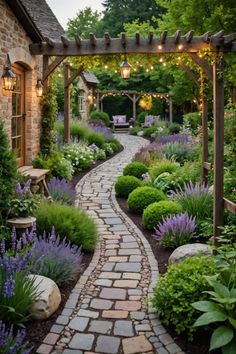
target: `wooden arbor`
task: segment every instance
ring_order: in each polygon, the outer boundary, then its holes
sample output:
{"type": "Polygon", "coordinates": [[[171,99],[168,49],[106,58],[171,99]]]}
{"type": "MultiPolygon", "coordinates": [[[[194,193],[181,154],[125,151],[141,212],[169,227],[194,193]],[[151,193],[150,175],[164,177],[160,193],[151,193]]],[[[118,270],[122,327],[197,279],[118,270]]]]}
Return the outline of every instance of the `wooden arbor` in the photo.
{"type": "MultiPolygon", "coordinates": [[[[224,59],[224,52],[236,52],[236,33],[225,35],[223,30],[215,34],[208,32],[200,36],[194,36],[193,30],[182,36],[178,29],[173,36],[169,36],[166,30],[159,37],[155,37],[153,32],[149,32],[147,38],[142,38],[138,32],[134,38],[127,38],[125,33],[121,33],[121,38],[112,39],[108,33],[105,33],[104,38],[97,39],[91,32],[89,40],[82,40],[78,35],[74,40],[70,40],[64,36],[61,36],[61,42],[56,42],[46,37],[44,42],[30,45],[30,50],[32,55],[43,55],[44,59],[44,80],[66,56],[84,56],[134,53],[139,54],[149,54],[188,53],[195,62],[204,70],[208,77],[212,77],[213,81],[213,93],[214,105],[213,109],[214,117],[214,214],[213,218],[214,226],[214,236],[220,233],[218,227],[223,225],[223,217],[224,207],[236,214],[236,207],[230,202],[223,198],[223,173],[224,151],[224,83],[223,79],[224,59]],[[204,49],[208,49],[215,54],[213,69],[197,53],[204,49]],[[56,57],[53,62],[49,66],[49,57],[56,57]]],[[[206,120],[204,123],[206,129],[206,120]]],[[[207,167],[207,161],[204,162],[207,167]]]]}
{"type": "Polygon", "coordinates": [[[126,96],[132,101],[133,107],[133,119],[136,120],[136,106],[137,102],[141,97],[146,96],[151,96],[157,98],[164,98],[169,104],[169,121],[171,122],[173,121],[172,112],[172,99],[171,95],[167,93],[149,92],[143,92],[127,90],[106,90],[102,91],[97,91],[97,109],[99,110],[101,104],[101,109],[102,111],[103,104],[102,104],[105,97],[112,96],[126,96]]]}

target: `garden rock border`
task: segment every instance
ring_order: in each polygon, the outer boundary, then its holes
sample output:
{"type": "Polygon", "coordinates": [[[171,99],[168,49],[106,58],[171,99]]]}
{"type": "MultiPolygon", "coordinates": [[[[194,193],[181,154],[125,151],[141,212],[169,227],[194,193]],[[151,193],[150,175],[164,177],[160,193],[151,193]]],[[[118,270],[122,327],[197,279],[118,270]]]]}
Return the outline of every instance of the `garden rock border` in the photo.
{"type": "Polygon", "coordinates": [[[158,266],[150,246],[141,232],[119,207],[115,197],[114,184],[116,178],[122,174],[123,167],[129,162],[137,150],[148,142],[142,138],[125,135],[118,136],[125,149],[113,158],[100,165],[83,177],[77,187],[77,205],[93,217],[98,226],[100,241],[97,245],[92,261],[79,280],[72,292],[61,314],[37,351],[38,354],[78,354],[82,353],[133,354],[137,353],[184,354],[164,328],[153,310],[147,301],[153,294],[153,288],[158,277],[158,266]]]}

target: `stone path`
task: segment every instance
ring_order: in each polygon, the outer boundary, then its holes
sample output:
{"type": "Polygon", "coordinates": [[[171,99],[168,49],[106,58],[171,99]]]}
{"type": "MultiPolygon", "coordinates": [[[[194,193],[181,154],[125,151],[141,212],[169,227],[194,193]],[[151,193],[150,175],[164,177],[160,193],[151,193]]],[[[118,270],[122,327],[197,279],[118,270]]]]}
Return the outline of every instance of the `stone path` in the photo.
{"type": "Polygon", "coordinates": [[[102,353],[113,354],[157,353],[162,354],[184,354],[162,326],[153,309],[149,308],[148,299],[152,294],[153,287],[158,277],[158,267],[150,246],[140,231],[120,209],[115,199],[113,186],[117,177],[122,174],[123,167],[130,161],[137,150],[147,142],[141,138],[125,135],[118,135],[125,148],[124,151],[87,174],[80,182],[77,188],[78,199],[76,205],[87,211],[97,223],[100,235],[100,240],[91,263],[72,291],[63,311],[36,352],[42,354],[82,354],[102,353]]]}

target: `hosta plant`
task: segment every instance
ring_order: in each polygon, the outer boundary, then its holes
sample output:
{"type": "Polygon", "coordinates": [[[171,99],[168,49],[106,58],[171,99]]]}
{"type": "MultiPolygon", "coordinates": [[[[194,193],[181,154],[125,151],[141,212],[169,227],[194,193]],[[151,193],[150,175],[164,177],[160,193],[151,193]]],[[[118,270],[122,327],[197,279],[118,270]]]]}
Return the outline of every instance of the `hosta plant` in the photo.
{"type": "Polygon", "coordinates": [[[213,332],[210,341],[210,351],[221,348],[223,354],[236,354],[236,288],[225,286],[221,281],[217,280],[217,276],[206,276],[207,283],[213,288],[209,291],[204,292],[209,295],[209,300],[193,302],[192,307],[195,309],[204,312],[194,323],[194,327],[207,326],[214,323],[217,326],[213,332]]]}

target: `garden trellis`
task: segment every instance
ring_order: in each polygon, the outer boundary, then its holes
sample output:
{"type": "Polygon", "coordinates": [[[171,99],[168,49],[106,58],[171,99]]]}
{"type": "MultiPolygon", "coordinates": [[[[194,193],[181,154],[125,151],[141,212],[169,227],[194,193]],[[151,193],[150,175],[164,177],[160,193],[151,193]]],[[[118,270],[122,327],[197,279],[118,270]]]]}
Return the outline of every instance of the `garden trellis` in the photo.
{"type": "MultiPolygon", "coordinates": [[[[214,130],[214,161],[213,165],[214,173],[214,214],[213,218],[214,226],[214,237],[219,234],[219,226],[223,226],[224,207],[225,208],[236,215],[236,204],[224,199],[223,194],[224,144],[224,80],[223,76],[224,70],[224,54],[228,52],[236,52],[236,32],[225,36],[223,30],[215,34],[208,32],[200,36],[194,36],[193,30],[182,36],[179,30],[172,36],[168,36],[168,31],[163,31],[159,37],[155,37],[153,32],[150,32],[146,38],[141,37],[139,33],[136,33],[134,38],[128,38],[125,33],[122,33],[120,38],[111,38],[109,33],[105,33],[104,38],[96,38],[92,32],[88,40],[83,40],[77,35],[74,40],[69,40],[66,36],[61,36],[61,42],[56,42],[49,38],[45,38],[44,42],[30,45],[30,50],[32,55],[43,55],[43,68],[44,72],[43,79],[45,83],[48,77],[53,71],[66,57],[73,56],[85,56],[125,54],[150,54],[157,55],[170,53],[175,54],[184,53],[189,54],[193,61],[197,63],[205,73],[208,79],[212,80],[213,84],[213,108],[214,130]],[[206,49],[215,54],[214,61],[212,66],[205,60],[198,55],[199,51],[205,50],[206,49]],[[49,65],[49,57],[54,57],[51,62],[49,65]]],[[[203,107],[203,167],[205,171],[211,167],[207,160],[207,105],[204,93],[202,97],[203,107]]],[[[69,127],[69,118],[65,123],[69,127]]]]}

